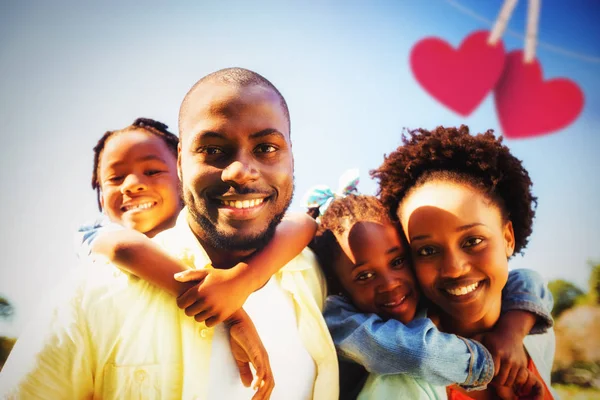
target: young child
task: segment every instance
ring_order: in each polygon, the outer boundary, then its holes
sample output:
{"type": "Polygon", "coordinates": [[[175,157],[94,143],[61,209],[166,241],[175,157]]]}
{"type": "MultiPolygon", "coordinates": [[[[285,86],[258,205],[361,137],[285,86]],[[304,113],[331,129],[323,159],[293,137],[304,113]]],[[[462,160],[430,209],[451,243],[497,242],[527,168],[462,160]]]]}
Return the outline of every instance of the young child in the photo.
{"type": "MultiPolygon", "coordinates": [[[[324,313],[339,354],[362,365],[371,373],[358,398],[446,398],[435,391],[433,385],[438,389],[457,382],[467,388],[481,388],[491,381],[494,374],[493,360],[488,350],[477,341],[440,332],[419,306],[422,299],[410,263],[410,250],[397,225],[388,215],[387,210],[375,197],[351,194],[334,200],[320,218],[321,222],[313,247],[325,271],[333,295],[328,298],[324,313]],[[418,390],[404,393],[404,397],[395,397],[387,382],[391,379],[396,383],[407,381],[424,391],[429,397],[422,397],[418,390]]],[[[539,299],[535,295],[550,296],[543,288],[541,278],[531,271],[519,270],[511,272],[511,280],[506,289],[505,309],[518,309],[515,299],[525,296],[537,307],[536,312],[541,317],[534,331],[544,331],[552,322],[542,300],[551,303],[551,298],[539,299]]],[[[522,342],[523,336],[531,330],[536,319],[523,318],[521,311],[510,311],[505,314],[493,341],[500,349],[512,348],[511,340],[522,342]],[[521,325],[513,325],[519,319],[526,330],[521,336],[521,325]],[[504,329],[511,331],[512,335],[504,335],[504,329]]],[[[355,388],[347,388],[341,371],[341,398],[350,398],[356,395],[355,388]]],[[[529,373],[517,383],[532,385],[536,381],[529,373]]],[[[503,360],[500,370],[520,367],[514,366],[507,360],[503,360]]],[[[504,384],[514,385],[514,380],[504,384]]]]}
{"type": "MultiPolygon", "coordinates": [[[[414,270],[424,294],[432,304],[428,314],[437,319],[440,330],[472,338],[484,336],[502,324],[501,306],[510,294],[510,278],[507,261],[525,248],[531,233],[537,199],[533,196],[531,179],[522,164],[492,131],[471,135],[467,126],[457,128],[439,127],[432,131],[418,129],[403,138],[403,145],[387,156],[382,166],[371,174],[379,180],[381,200],[402,225],[403,231],[410,244],[414,270]]],[[[550,374],[554,353],[554,333],[551,328],[544,334],[524,336],[528,329],[524,327],[518,334],[522,340],[513,341],[509,353],[519,355],[521,368],[504,376],[515,377],[514,392],[501,385],[488,387],[485,391],[470,394],[455,386],[448,389],[448,397],[452,399],[487,398],[514,398],[530,389],[529,383],[520,384],[528,373],[537,377],[539,384],[532,392],[538,397],[553,398],[550,389],[550,374]]],[[[520,299],[520,303],[530,309],[527,300],[520,299]]],[[[397,387],[397,393],[402,393],[402,387],[397,387]]]]}
{"type": "Polygon", "coordinates": [[[256,387],[260,387],[255,398],[268,398],[273,388],[273,381],[267,356],[253,325],[241,307],[250,294],[264,285],[275,272],[298,254],[309,243],[316,229],[316,223],[309,217],[302,214],[288,217],[279,225],[271,242],[247,261],[229,270],[212,269],[194,270],[167,253],[149,239],[163,230],[173,226],[182,207],[177,170],[177,152],[178,138],[167,130],[167,126],[154,120],[139,118],[131,125],[121,130],[106,132],[95,147],[92,186],[98,193],[98,205],[104,216],[93,224],[79,229],[83,255],[94,253],[101,254],[124,270],[156,285],[177,297],[177,303],[188,315],[210,327],[224,321],[230,328],[232,350],[236,359],[244,365],[240,370],[242,380],[247,387],[253,379],[247,362],[254,364],[257,376],[256,387]]]}

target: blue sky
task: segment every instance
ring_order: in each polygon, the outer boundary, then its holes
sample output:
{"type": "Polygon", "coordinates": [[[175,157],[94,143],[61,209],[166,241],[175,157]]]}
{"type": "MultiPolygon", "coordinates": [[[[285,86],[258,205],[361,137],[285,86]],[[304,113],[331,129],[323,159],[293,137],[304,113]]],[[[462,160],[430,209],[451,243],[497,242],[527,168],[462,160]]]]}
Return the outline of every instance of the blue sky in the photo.
{"type": "MultiPolygon", "coordinates": [[[[239,66],[258,71],[274,83],[286,97],[291,111],[292,135],[296,166],[296,194],[292,208],[300,211],[302,194],[313,184],[325,183],[336,187],[338,176],[348,168],[359,167],[362,176],[361,191],[373,194],[377,186],[368,178],[368,171],[380,165],[384,154],[397,148],[403,128],[468,124],[474,132],[492,128],[501,133],[491,95],[466,119],[443,107],[421,89],[410,72],[408,61],[411,46],[426,36],[439,36],[456,46],[469,33],[489,26],[477,19],[460,11],[453,2],[469,8],[485,19],[494,20],[503,2],[474,0],[277,2],[208,1],[146,2],[143,7],[132,2],[6,1],[0,5],[0,121],[2,128],[0,180],[2,233],[0,260],[0,292],[15,304],[18,314],[0,330],[17,335],[42,293],[75,263],[73,236],[79,224],[96,216],[95,195],[91,189],[92,147],[104,131],[124,127],[140,115],[162,120],[177,132],[177,113],[182,96],[199,77],[223,67],[239,66]]],[[[539,47],[537,53],[546,77],[569,77],[583,89],[586,103],[579,120],[557,133],[534,139],[505,141],[530,171],[540,205],[526,256],[513,259],[511,266],[534,268],[548,279],[563,278],[585,286],[588,274],[587,260],[600,260],[599,160],[600,138],[600,63],[570,57],[539,47]]],[[[593,0],[543,1],[538,40],[568,50],[600,59],[600,3],[593,0]]],[[[525,31],[526,1],[520,0],[508,28],[520,34],[525,31]]],[[[521,48],[524,40],[505,34],[506,49],[521,48]]]]}

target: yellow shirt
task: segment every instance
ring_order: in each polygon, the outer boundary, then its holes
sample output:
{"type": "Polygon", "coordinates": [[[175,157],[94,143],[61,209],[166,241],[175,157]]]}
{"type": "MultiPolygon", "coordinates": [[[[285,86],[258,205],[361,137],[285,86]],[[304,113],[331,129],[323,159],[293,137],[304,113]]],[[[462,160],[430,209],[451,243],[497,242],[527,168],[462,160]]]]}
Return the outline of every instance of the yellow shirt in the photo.
{"type": "MultiPolygon", "coordinates": [[[[96,258],[91,266],[78,269],[67,283],[59,289],[19,339],[0,375],[0,398],[49,399],[204,399],[206,394],[213,330],[186,316],[167,293],[144,281],[121,271],[103,260],[96,258]]],[[[313,399],[338,399],[338,369],[335,349],[321,313],[326,291],[325,284],[313,254],[305,250],[275,275],[276,282],[293,297],[299,334],[306,349],[313,359],[317,370],[313,399]]],[[[188,226],[184,209],[175,227],[159,235],[154,239],[192,268],[210,267],[210,261],[188,226]]]]}

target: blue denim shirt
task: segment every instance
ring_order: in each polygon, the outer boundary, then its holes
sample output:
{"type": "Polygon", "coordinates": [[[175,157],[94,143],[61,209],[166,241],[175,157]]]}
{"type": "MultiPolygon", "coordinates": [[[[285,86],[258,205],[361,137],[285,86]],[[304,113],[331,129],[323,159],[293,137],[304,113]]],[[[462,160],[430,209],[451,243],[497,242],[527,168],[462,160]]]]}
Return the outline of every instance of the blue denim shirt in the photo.
{"type": "MultiPolygon", "coordinates": [[[[438,331],[430,319],[425,317],[423,309],[407,326],[396,320],[384,320],[375,314],[362,314],[342,296],[328,296],[324,310],[324,315],[339,355],[364,366],[368,372],[379,374],[404,374],[425,380],[434,385],[446,386],[457,382],[467,388],[485,387],[494,376],[494,367],[491,355],[483,345],[477,341],[438,331]]],[[[503,291],[502,312],[519,309],[531,312],[538,316],[536,323],[531,333],[543,333],[554,324],[550,314],[553,304],[553,299],[542,277],[535,271],[524,269],[510,271],[508,281],[503,291]]]]}

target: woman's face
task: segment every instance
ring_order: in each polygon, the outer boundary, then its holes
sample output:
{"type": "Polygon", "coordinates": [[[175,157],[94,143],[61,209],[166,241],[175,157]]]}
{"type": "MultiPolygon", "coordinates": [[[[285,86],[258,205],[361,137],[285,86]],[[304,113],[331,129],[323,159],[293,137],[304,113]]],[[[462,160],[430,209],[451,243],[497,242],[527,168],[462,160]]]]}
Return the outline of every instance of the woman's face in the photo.
{"type": "Polygon", "coordinates": [[[424,294],[441,309],[445,329],[452,331],[471,332],[491,328],[499,316],[502,290],[506,283],[508,275],[508,258],[514,251],[514,234],[511,221],[503,221],[500,209],[479,191],[469,185],[450,182],[431,181],[416,189],[407,196],[400,206],[398,213],[411,248],[416,275],[424,294]],[[451,326],[446,326],[448,319],[451,326]]]}
{"type": "Polygon", "coordinates": [[[410,322],[414,317],[418,305],[419,293],[409,262],[408,251],[400,238],[395,226],[389,223],[385,224],[374,222],[356,222],[350,230],[337,237],[338,242],[342,250],[340,255],[334,264],[334,269],[344,289],[351,298],[355,306],[363,312],[370,313],[376,313],[382,317],[396,319],[404,323],[410,322]]]}

